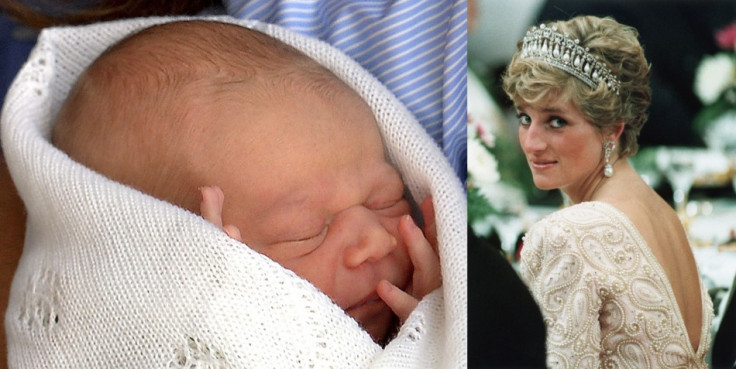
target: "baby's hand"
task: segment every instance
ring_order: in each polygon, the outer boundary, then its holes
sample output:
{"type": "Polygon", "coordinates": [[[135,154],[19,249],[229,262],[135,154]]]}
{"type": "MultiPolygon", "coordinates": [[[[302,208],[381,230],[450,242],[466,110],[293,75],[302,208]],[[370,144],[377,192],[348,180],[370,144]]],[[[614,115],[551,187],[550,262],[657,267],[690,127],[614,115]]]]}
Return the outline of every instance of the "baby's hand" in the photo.
{"type": "Polygon", "coordinates": [[[424,232],[417,226],[409,215],[403,217],[399,223],[399,232],[407,247],[409,255],[414,267],[412,282],[405,292],[384,279],[377,285],[377,292],[381,299],[389,306],[402,322],[406,320],[411,312],[415,309],[419,301],[427,294],[440,287],[442,283],[436,231],[436,227],[433,204],[429,196],[421,203],[421,209],[425,223],[424,232]]]}
{"type": "Polygon", "coordinates": [[[224,200],[224,193],[218,186],[204,186],[199,189],[201,194],[202,200],[200,204],[200,211],[203,218],[224,230],[230,237],[238,241],[242,241],[239,229],[233,225],[223,225],[222,218],[222,212],[224,200]]]}

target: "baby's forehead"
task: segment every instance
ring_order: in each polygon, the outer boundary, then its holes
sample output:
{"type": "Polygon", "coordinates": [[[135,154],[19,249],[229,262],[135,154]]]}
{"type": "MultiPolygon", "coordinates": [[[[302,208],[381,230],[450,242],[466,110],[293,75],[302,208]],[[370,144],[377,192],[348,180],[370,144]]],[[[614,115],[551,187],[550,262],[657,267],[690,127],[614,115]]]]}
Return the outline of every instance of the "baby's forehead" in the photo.
{"type": "Polygon", "coordinates": [[[255,94],[251,91],[254,86],[250,84],[232,84],[225,90],[214,88],[216,91],[198,95],[194,98],[198,102],[189,104],[189,108],[198,109],[203,118],[199,123],[210,124],[205,120],[209,117],[227,120],[236,127],[233,133],[243,136],[246,141],[258,137],[265,139],[269,138],[282,143],[290,137],[297,139],[313,139],[321,141],[359,142],[367,136],[374,135],[379,137],[378,143],[382,145],[378,122],[371,108],[360,95],[342,83],[302,82],[297,84],[292,81],[289,85],[257,87],[262,90],[255,94]]]}
{"type": "MultiPolygon", "coordinates": [[[[177,130],[176,125],[183,125],[203,134],[209,134],[212,125],[224,115],[232,115],[242,123],[257,127],[264,124],[287,124],[278,120],[260,121],[254,118],[254,111],[272,109],[287,113],[303,107],[297,104],[314,104],[314,99],[330,102],[321,106],[335,115],[324,121],[310,121],[306,116],[297,123],[309,125],[311,130],[318,130],[344,118],[347,104],[361,121],[370,120],[375,130],[378,124],[371,109],[359,94],[326,68],[297,50],[268,35],[236,25],[199,21],[195,22],[176,22],[145,29],[110,49],[110,59],[127,70],[124,77],[114,76],[120,85],[128,84],[135,86],[115,92],[118,101],[125,102],[140,100],[161,101],[155,108],[171,113],[170,122],[147,122],[166,129],[174,125],[172,134],[188,132],[177,130]],[[187,120],[186,116],[198,112],[200,120],[187,120]],[[220,42],[201,42],[212,37],[220,42]],[[292,98],[283,99],[286,94],[292,98]]],[[[330,126],[333,134],[322,142],[333,140],[352,133],[350,140],[356,140],[356,131],[348,129],[351,122],[345,121],[345,126],[330,126]]],[[[253,138],[245,135],[251,130],[236,130],[224,144],[243,145],[253,138]]],[[[183,140],[188,146],[203,138],[189,135],[183,140]]],[[[276,132],[272,137],[262,138],[277,141],[276,132]]],[[[280,129],[296,129],[292,125],[280,129]]]]}
{"type": "MultiPolygon", "coordinates": [[[[277,94],[285,85],[292,86],[298,85],[306,93],[334,94],[341,80],[324,67],[299,51],[266,34],[237,25],[208,21],[174,22],[147,28],[124,39],[107,50],[94,62],[80,80],[88,79],[105,90],[111,100],[126,103],[153,101],[167,102],[171,99],[182,99],[189,102],[188,98],[206,99],[206,94],[221,92],[218,96],[228,97],[227,91],[237,91],[237,98],[264,99],[277,94]],[[245,90],[237,88],[251,83],[245,90]]],[[[97,103],[94,96],[90,96],[90,101],[97,103]]]]}

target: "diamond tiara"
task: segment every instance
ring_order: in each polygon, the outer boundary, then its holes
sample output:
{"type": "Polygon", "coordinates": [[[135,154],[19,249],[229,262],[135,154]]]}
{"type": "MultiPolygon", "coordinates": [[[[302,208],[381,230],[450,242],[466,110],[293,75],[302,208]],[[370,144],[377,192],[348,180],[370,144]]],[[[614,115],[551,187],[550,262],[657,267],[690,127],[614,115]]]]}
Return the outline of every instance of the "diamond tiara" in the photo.
{"type": "Polygon", "coordinates": [[[589,53],[589,49],[581,47],[578,39],[573,40],[558,32],[555,26],[548,28],[543,24],[538,27],[533,27],[527,32],[524,38],[520,57],[525,58],[539,59],[571,74],[579,79],[592,88],[596,88],[601,80],[605,82],[606,86],[618,95],[620,83],[605,64],[589,53]]]}

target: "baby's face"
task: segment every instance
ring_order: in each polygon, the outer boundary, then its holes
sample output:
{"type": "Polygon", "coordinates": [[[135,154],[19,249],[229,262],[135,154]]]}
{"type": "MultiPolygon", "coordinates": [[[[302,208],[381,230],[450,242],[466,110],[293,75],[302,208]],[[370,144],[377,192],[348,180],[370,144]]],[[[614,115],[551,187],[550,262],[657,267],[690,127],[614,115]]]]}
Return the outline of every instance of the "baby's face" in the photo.
{"type": "Polygon", "coordinates": [[[385,159],[381,138],[371,111],[355,93],[346,89],[329,100],[302,90],[297,93],[285,92],[267,102],[245,107],[242,103],[211,103],[202,118],[212,122],[217,137],[212,145],[227,151],[214,153],[214,158],[227,157],[226,161],[211,163],[215,181],[224,191],[226,198],[222,222],[240,227],[244,243],[311,282],[361,324],[377,341],[386,337],[393,321],[393,313],[374,291],[382,278],[403,289],[409,283],[412,267],[404,244],[397,230],[399,218],[409,213],[410,207],[403,197],[404,187],[400,175],[385,159]]]}

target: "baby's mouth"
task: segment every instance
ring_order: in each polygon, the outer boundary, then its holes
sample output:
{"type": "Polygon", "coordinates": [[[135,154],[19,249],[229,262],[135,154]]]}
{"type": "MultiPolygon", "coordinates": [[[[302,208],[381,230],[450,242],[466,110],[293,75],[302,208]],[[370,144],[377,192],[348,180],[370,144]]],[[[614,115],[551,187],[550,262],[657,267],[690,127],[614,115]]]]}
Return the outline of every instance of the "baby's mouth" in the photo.
{"type": "Polygon", "coordinates": [[[359,301],[353,304],[347,308],[345,310],[349,312],[354,311],[362,307],[370,305],[382,301],[375,291],[374,293],[369,294],[359,301]]]}

